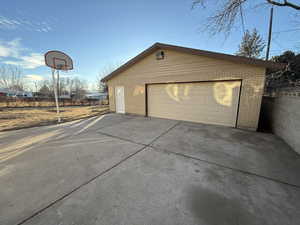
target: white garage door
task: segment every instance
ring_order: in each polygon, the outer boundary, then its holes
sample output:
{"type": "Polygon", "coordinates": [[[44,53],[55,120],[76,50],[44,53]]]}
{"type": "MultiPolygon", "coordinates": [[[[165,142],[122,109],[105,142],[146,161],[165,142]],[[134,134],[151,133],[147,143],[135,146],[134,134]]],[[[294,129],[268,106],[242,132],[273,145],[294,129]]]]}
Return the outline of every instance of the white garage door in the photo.
{"type": "Polygon", "coordinates": [[[148,115],[152,117],[156,117],[205,123],[210,124],[214,124],[235,127],[237,116],[240,89],[241,81],[219,81],[217,82],[182,83],[170,84],[152,84],[147,86],[148,96],[148,115]]]}

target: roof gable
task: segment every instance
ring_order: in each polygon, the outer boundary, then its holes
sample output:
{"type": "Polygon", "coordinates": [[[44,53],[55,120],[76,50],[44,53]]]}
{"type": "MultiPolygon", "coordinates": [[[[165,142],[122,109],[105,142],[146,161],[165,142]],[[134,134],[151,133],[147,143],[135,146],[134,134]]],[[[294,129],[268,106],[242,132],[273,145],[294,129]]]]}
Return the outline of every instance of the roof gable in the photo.
{"type": "Polygon", "coordinates": [[[116,76],[120,73],[124,71],[128,68],[159,49],[172,50],[189,54],[208,57],[218,59],[230,61],[235,63],[246,64],[261,67],[273,69],[283,69],[286,65],[281,63],[277,63],[270,61],[266,61],[258,59],[254,59],[245,57],[226,54],[202,50],[171,45],[160,43],[156,43],[150,47],[142,52],[138,55],[130,60],[108,75],[104,77],[101,81],[104,82],[116,76]]]}

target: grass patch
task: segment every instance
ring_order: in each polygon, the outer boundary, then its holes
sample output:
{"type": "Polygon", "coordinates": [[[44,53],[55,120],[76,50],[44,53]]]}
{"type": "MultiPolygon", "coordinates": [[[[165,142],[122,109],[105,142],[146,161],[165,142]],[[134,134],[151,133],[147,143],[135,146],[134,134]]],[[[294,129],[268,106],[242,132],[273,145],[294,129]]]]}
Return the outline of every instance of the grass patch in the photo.
{"type": "MultiPolygon", "coordinates": [[[[41,108],[19,109],[2,109],[0,112],[0,131],[10,130],[23,128],[37,126],[52,124],[56,123],[57,121],[56,108],[54,107],[52,108],[41,108]]],[[[79,107],[78,106],[74,107],[61,107],[61,112],[60,114],[62,122],[65,122],[85,118],[99,115],[103,114],[108,111],[108,107],[92,106],[83,106],[79,107]]]]}

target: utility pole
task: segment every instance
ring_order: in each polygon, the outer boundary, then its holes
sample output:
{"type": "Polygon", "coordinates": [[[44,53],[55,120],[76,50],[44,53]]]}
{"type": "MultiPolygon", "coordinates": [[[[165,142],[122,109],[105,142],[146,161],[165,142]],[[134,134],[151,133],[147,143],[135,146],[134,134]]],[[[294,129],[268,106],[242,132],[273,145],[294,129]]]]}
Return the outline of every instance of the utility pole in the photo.
{"type": "Polygon", "coordinates": [[[270,16],[269,28],[268,41],[266,55],[266,62],[269,58],[270,46],[271,44],[272,34],[273,18],[273,6],[271,7],[270,16]]]}

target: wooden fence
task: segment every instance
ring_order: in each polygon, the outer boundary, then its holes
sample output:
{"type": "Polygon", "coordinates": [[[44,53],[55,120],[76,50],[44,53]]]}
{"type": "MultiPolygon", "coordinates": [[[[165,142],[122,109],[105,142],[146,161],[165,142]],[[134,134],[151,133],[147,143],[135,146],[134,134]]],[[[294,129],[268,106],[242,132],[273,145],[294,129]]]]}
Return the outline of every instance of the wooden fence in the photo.
{"type": "MultiPolygon", "coordinates": [[[[4,108],[25,107],[50,107],[55,106],[55,100],[52,98],[24,98],[4,97],[0,97],[0,108],[4,108]]],[[[64,106],[84,106],[103,105],[107,105],[109,101],[105,100],[85,99],[76,100],[74,99],[60,99],[59,101],[59,105],[63,107],[64,106]]]]}

